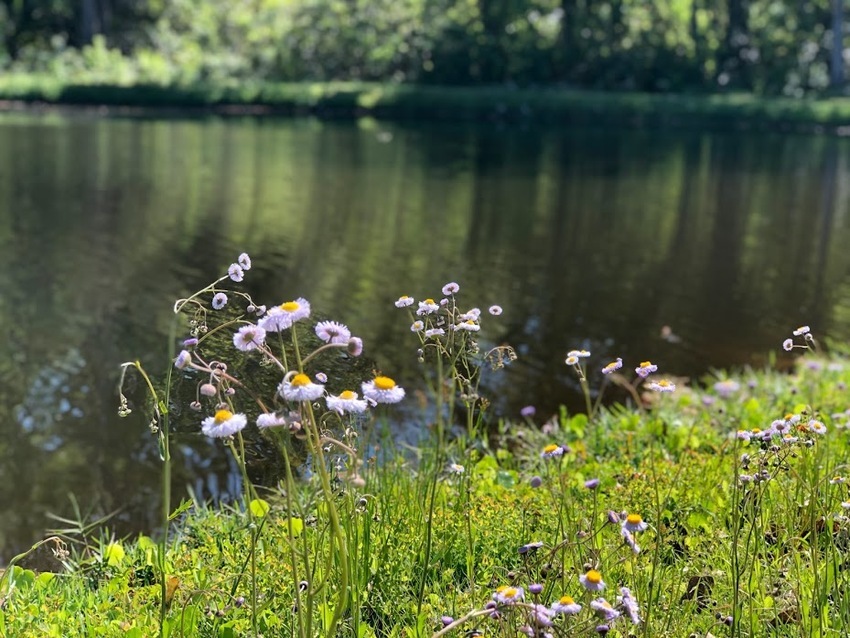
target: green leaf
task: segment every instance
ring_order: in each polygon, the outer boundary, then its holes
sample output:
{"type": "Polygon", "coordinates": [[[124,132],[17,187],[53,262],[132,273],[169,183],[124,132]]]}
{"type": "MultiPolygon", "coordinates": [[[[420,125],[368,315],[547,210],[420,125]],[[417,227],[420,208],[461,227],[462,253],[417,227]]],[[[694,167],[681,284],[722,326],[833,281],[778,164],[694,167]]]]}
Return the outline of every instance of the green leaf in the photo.
{"type": "Polygon", "coordinates": [[[262,518],[266,516],[270,509],[270,506],[268,502],[262,499],[254,499],[249,503],[249,508],[253,516],[258,518],[262,518]]]}
{"type": "Polygon", "coordinates": [[[56,574],[51,572],[43,572],[38,575],[35,582],[37,586],[41,587],[45,586],[52,581],[56,574]]]}
{"type": "Polygon", "coordinates": [[[304,527],[303,520],[299,518],[288,518],[287,521],[289,525],[289,529],[290,533],[293,538],[300,536],[302,532],[304,527]]]}
{"type": "Polygon", "coordinates": [[[115,567],[121,564],[121,563],[125,557],[126,553],[123,547],[120,543],[110,543],[105,549],[103,555],[104,560],[108,563],[109,566],[115,567]]]}
{"type": "Polygon", "coordinates": [[[189,510],[192,507],[193,503],[192,501],[187,499],[181,502],[177,509],[172,512],[169,516],[169,521],[173,520],[189,510]]]}

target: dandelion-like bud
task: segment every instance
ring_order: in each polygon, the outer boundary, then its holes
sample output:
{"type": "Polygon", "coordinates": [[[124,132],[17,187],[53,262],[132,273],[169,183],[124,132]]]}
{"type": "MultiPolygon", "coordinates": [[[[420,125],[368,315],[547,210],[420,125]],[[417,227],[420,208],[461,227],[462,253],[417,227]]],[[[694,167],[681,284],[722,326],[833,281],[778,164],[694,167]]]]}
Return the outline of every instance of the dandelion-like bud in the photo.
{"type": "Polygon", "coordinates": [[[174,364],[177,369],[184,369],[190,365],[191,361],[191,354],[186,350],[182,350],[176,358],[174,364]]]}
{"type": "Polygon", "coordinates": [[[356,357],[361,355],[363,351],[363,342],[361,338],[357,337],[351,337],[348,342],[347,349],[348,354],[352,356],[356,357]]]}
{"type": "Polygon", "coordinates": [[[218,390],[215,385],[208,383],[203,383],[200,388],[200,394],[206,396],[211,397],[216,395],[218,390]]]}
{"type": "Polygon", "coordinates": [[[542,478],[539,476],[533,476],[530,480],[529,482],[531,487],[534,488],[539,488],[542,484],[542,478]]]}

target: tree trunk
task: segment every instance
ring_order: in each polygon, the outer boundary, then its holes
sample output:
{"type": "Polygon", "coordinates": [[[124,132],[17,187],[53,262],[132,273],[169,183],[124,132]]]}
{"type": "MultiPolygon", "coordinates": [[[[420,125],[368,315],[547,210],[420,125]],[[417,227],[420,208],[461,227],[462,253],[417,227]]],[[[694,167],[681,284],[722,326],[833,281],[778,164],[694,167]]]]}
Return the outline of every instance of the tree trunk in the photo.
{"type": "Polygon", "coordinates": [[[80,45],[86,45],[91,44],[92,39],[96,32],[96,0],[81,0],[80,21],[80,45]]]}

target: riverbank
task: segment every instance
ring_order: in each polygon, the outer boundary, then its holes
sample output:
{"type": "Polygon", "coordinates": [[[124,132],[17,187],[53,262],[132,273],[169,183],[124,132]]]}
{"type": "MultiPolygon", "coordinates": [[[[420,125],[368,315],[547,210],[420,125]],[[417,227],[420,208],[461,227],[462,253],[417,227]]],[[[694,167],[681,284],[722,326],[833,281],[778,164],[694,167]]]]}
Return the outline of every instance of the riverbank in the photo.
{"type": "Polygon", "coordinates": [[[0,78],[0,111],[44,107],[96,107],[119,113],[155,111],[230,114],[314,115],[330,118],[347,118],[367,115],[385,119],[466,121],[495,120],[527,123],[586,125],[621,125],[643,127],[705,127],[735,130],[766,130],[850,133],[850,98],[799,99],[758,97],[744,94],[701,95],[598,92],[552,88],[520,89],[505,87],[454,87],[336,82],[322,83],[271,83],[185,86],[82,84],[67,83],[43,76],[9,76],[0,78]]]}
{"type": "Polygon", "coordinates": [[[334,616],[339,634],[352,637],[466,635],[516,635],[524,627],[573,636],[597,636],[603,624],[617,635],[722,635],[728,625],[750,635],[844,635],[850,628],[849,573],[848,414],[845,392],[850,376],[846,356],[828,359],[806,353],[793,373],[743,371],[693,388],[651,393],[653,400],[641,409],[617,406],[588,417],[563,413],[544,427],[534,416],[505,426],[498,436],[452,443],[435,457],[426,449],[417,470],[401,455],[380,465],[367,463],[359,480],[334,488],[346,543],[330,554],[326,512],[315,474],[295,492],[272,488],[247,511],[187,503],[167,544],[166,575],[159,576],[158,544],[146,536],[132,541],[115,540],[104,527],[64,533],[50,544],[61,559],[56,574],[12,567],[0,582],[0,634],[19,636],[159,636],[160,602],[164,596],[164,636],[321,635],[334,616]],[[433,485],[432,518],[422,503],[433,485]]]}

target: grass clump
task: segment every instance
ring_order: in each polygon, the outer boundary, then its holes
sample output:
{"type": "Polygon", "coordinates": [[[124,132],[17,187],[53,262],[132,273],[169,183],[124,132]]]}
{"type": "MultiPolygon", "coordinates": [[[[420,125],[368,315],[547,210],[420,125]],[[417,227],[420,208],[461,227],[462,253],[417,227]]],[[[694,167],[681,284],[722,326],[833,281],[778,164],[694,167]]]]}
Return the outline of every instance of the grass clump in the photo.
{"type": "MultiPolygon", "coordinates": [[[[321,372],[329,356],[336,371],[358,357],[364,345],[337,321],[310,322],[310,303],[301,298],[266,309],[224,282],[241,283],[251,263],[243,254],[224,277],[174,305],[177,324],[190,330],[171,370],[195,386],[199,429],[229,449],[242,477],[242,498],[225,508],[188,500],[175,510],[165,507],[158,539],[119,540],[79,523],[46,540],[64,567],[60,573],[37,573],[11,564],[1,579],[0,634],[19,636],[473,636],[832,636],[850,632],[848,552],[850,548],[847,387],[850,367],[839,347],[826,356],[807,327],[798,328],[782,347],[798,357],[791,373],[768,370],[718,374],[695,386],[661,375],[653,362],[596,364],[588,350],[567,351],[565,364],[575,372],[586,395],[587,413],[560,413],[540,424],[529,409],[520,422],[492,421],[481,381],[516,358],[509,346],[488,346],[485,326],[503,313],[500,306],[467,309],[457,283],[447,283],[439,295],[418,302],[405,294],[395,302],[399,312],[409,312],[412,349],[423,365],[428,391],[421,397],[423,440],[416,450],[398,449],[381,428],[382,412],[411,397],[385,374],[370,375],[356,391],[321,372]],[[285,475],[274,485],[255,486],[249,479],[246,449],[256,437],[270,443],[284,461],[285,475]],[[281,382],[270,389],[253,381],[267,376],[238,376],[240,357],[277,371],[281,382]],[[606,407],[600,396],[610,384],[623,387],[630,402],[606,407]]],[[[150,383],[153,428],[167,469],[170,463],[169,388],[150,383]]],[[[151,381],[136,363],[125,364],[151,381]]],[[[122,394],[121,412],[133,409],[122,394]]]]}

